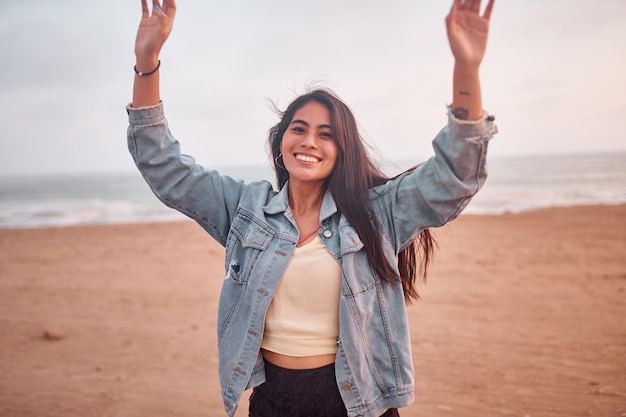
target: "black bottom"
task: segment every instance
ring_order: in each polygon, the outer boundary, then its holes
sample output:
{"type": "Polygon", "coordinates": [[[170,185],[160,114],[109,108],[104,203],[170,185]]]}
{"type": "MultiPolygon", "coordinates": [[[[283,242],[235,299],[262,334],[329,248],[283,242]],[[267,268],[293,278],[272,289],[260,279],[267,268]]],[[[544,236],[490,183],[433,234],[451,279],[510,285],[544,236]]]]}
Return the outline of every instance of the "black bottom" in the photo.
{"type": "MultiPolygon", "coordinates": [[[[334,363],[317,369],[295,370],[282,368],[265,361],[266,382],[253,389],[250,399],[249,417],[347,417],[347,413],[338,389],[335,377],[334,363]]],[[[399,417],[397,409],[389,409],[380,417],[399,417]]]]}

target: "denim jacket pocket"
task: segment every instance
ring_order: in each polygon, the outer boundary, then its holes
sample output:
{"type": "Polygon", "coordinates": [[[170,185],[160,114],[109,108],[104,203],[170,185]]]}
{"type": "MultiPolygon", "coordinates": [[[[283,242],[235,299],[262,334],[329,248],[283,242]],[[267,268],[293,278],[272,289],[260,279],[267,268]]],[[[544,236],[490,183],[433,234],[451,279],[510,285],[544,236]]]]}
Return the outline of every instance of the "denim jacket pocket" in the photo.
{"type": "Polygon", "coordinates": [[[247,283],[253,271],[255,266],[264,250],[268,247],[272,239],[272,233],[265,227],[247,216],[243,214],[237,214],[231,225],[230,231],[226,246],[226,259],[228,263],[226,278],[242,284],[247,283]]]}

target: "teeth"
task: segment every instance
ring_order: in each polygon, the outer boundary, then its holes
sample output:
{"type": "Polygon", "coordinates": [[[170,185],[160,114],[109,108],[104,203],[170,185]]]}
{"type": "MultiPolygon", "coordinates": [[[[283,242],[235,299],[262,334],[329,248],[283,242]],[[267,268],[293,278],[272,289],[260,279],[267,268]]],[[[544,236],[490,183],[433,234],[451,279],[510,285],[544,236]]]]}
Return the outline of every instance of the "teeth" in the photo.
{"type": "Polygon", "coordinates": [[[296,159],[305,162],[314,163],[319,161],[319,159],[311,156],[302,155],[298,154],[297,156],[296,154],[296,159]]]}

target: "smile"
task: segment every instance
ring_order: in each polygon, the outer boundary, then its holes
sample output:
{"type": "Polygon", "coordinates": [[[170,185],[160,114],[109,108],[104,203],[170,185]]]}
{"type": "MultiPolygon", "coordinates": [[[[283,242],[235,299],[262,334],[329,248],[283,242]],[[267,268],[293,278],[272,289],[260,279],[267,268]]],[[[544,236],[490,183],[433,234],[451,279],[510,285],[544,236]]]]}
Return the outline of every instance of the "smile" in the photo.
{"type": "Polygon", "coordinates": [[[320,161],[320,159],[312,156],[299,154],[297,154],[296,153],[295,158],[299,161],[310,163],[315,163],[320,161]]]}

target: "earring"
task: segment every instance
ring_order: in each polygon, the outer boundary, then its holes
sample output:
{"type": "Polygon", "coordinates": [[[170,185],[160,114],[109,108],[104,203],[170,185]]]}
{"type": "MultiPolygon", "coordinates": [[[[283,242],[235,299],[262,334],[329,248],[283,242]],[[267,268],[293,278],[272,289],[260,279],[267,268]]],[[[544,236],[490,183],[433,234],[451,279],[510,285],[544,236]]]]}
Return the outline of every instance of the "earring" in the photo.
{"type": "Polygon", "coordinates": [[[279,158],[282,158],[282,153],[278,153],[280,154],[274,158],[275,164],[282,169],[286,170],[286,167],[285,169],[284,164],[281,165],[280,161],[279,163],[279,158]]]}

